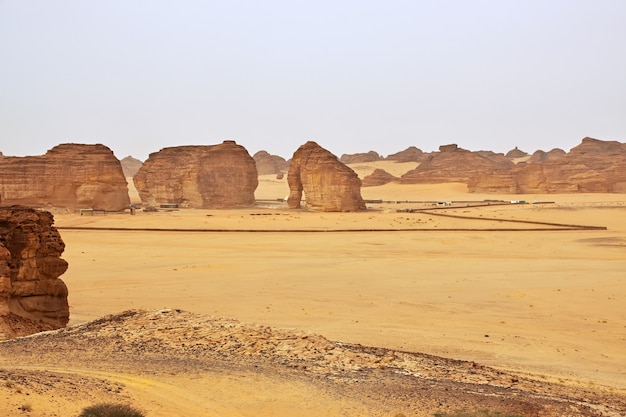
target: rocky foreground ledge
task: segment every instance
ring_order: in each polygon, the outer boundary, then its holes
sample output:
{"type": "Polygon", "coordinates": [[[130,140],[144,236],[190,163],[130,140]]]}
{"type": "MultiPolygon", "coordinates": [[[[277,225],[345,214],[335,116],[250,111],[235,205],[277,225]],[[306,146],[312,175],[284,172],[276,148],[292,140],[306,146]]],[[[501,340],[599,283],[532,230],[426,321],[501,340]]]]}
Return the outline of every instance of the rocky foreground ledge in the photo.
{"type": "Polygon", "coordinates": [[[98,369],[136,375],[148,374],[155,378],[159,375],[185,374],[196,375],[206,372],[250,372],[273,375],[313,384],[340,397],[360,400],[371,405],[372,415],[386,415],[391,410],[405,409],[404,415],[431,416],[435,413],[461,409],[490,410],[508,415],[537,416],[620,416],[626,414],[626,395],[608,388],[546,382],[528,375],[520,375],[483,366],[476,363],[442,358],[433,356],[329,341],[322,336],[298,331],[277,329],[264,326],[243,324],[235,320],[210,317],[179,310],[168,309],[155,311],[132,310],[86,323],[0,343],[0,374],[27,368],[33,370],[31,378],[41,374],[47,367],[77,369],[84,366],[86,375],[98,369]]]}

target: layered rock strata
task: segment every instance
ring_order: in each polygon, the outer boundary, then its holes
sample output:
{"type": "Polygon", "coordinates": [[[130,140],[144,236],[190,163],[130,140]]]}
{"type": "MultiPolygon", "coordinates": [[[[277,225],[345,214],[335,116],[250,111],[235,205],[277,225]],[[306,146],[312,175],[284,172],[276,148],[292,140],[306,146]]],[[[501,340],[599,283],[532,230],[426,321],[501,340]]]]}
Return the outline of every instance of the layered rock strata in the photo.
{"type": "Polygon", "coordinates": [[[119,211],[128,208],[130,203],[127,184],[120,162],[109,148],[100,144],[91,145],[83,144],[61,144],[49,150],[44,156],[6,157],[0,158],[0,200],[3,205],[21,205],[33,207],[53,207],[74,210],[84,208],[90,208],[111,211],[119,211]]]}
{"type": "Polygon", "coordinates": [[[361,181],[355,172],[337,159],[337,157],[314,142],[310,141],[299,147],[294,154],[288,174],[288,181],[290,192],[288,202],[289,208],[300,208],[303,194],[306,196],[306,204],[309,209],[330,212],[344,212],[365,210],[366,206],[360,194],[361,181]]]}
{"type": "Polygon", "coordinates": [[[440,146],[439,152],[434,152],[425,156],[419,166],[403,175],[399,181],[403,184],[430,183],[446,183],[457,182],[466,183],[472,178],[481,173],[488,173],[505,169],[510,169],[516,165],[512,161],[501,154],[490,153],[485,155],[460,148],[455,144],[440,146]]]}
{"type": "Polygon", "coordinates": [[[46,330],[64,327],[69,320],[68,289],[60,277],[66,270],[68,266],[67,262],[60,258],[65,246],[58,231],[53,225],[53,217],[50,213],[18,206],[0,207],[0,332],[6,337],[13,337],[46,330]]]}
{"type": "Polygon", "coordinates": [[[568,153],[558,157],[559,153],[551,151],[556,157],[550,158],[545,157],[545,162],[533,162],[519,164],[512,169],[503,169],[493,172],[478,173],[468,181],[468,191],[473,192],[493,192],[530,193],[613,192],[622,193],[626,192],[626,145],[615,141],[604,141],[587,137],[583,139],[581,144],[575,147],[568,153]]]}
{"type": "Polygon", "coordinates": [[[165,148],[149,156],[133,179],[135,186],[144,205],[157,207],[164,204],[174,204],[180,207],[218,209],[254,206],[255,200],[254,193],[258,185],[258,178],[256,164],[245,148],[234,141],[225,141],[221,144],[200,146],[184,146],[165,148]]]}

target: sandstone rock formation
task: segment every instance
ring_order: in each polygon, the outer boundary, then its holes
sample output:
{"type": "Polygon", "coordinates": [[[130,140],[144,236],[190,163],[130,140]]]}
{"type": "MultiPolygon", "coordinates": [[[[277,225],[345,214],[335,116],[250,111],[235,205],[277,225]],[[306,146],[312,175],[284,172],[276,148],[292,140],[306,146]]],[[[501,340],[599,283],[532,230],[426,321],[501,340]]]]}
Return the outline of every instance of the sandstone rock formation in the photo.
{"type": "Polygon", "coordinates": [[[517,147],[515,147],[515,148],[506,153],[505,156],[510,159],[514,159],[523,158],[527,156],[528,156],[528,154],[517,147]]]}
{"type": "Polygon", "coordinates": [[[382,159],[378,153],[374,151],[370,151],[366,153],[347,154],[343,154],[339,159],[342,163],[347,164],[361,163],[377,161],[382,159]]]}
{"type": "Polygon", "coordinates": [[[384,160],[388,160],[398,162],[419,162],[423,159],[424,155],[423,151],[414,146],[411,146],[404,150],[387,156],[384,160]]]}
{"type": "Polygon", "coordinates": [[[120,161],[125,178],[132,178],[136,174],[143,164],[141,161],[131,156],[127,156],[120,161]]]}
{"type": "Polygon", "coordinates": [[[235,208],[251,206],[255,203],[254,193],[258,185],[257,171],[255,162],[244,147],[237,144],[233,141],[228,140],[219,145],[169,147],[151,154],[133,179],[135,186],[144,205],[157,207],[162,204],[176,204],[181,207],[218,209],[219,208],[235,208]]]}
{"type": "Polygon", "coordinates": [[[531,163],[540,162],[546,162],[553,161],[562,157],[566,155],[566,152],[557,148],[555,148],[548,152],[545,152],[541,150],[538,150],[529,158],[527,162],[531,163]]]}
{"type": "Polygon", "coordinates": [[[588,192],[626,192],[626,145],[615,141],[603,141],[591,138],[584,138],[581,144],[574,148],[568,153],[559,158],[538,162],[520,164],[511,170],[500,170],[489,173],[478,173],[468,181],[468,190],[475,192],[553,193],[588,192]]]}
{"type": "Polygon", "coordinates": [[[386,171],[382,169],[377,168],[369,175],[363,178],[362,183],[362,187],[380,186],[391,182],[398,181],[399,179],[386,171]]]}
{"type": "Polygon", "coordinates": [[[364,211],[366,207],[360,193],[361,181],[356,173],[338,160],[336,156],[314,142],[310,141],[303,145],[294,153],[288,175],[288,181],[290,192],[288,202],[289,208],[300,208],[303,192],[305,193],[307,207],[316,210],[331,212],[364,211]]]}
{"type": "Polygon", "coordinates": [[[46,154],[41,156],[9,157],[0,158],[0,201],[5,205],[21,205],[33,207],[54,207],[70,209],[91,208],[112,211],[126,210],[130,203],[127,184],[119,161],[108,147],[100,144],[91,145],[81,144],[61,144],[49,150],[46,154]]]}
{"type": "Polygon", "coordinates": [[[267,151],[261,150],[254,154],[253,158],[255,161],[258,175],[279,174],[287,172],[289,168],[290,163],[283,158],[277,155],[270,155],[267,151]]]}
{"type": "Polygon", "coordinates": [[[440,146],[440,151],[431,153],[426,156],[419,166],[403,175],[399,181],[403,184],[428,183],[440,183],[459,182],[466,183],[471,178],[477,175],[477,173],[487,173],[514,167],[514,163],[503,155],[491,153],[487,156],[460,148],[455,144],[440,146]]]}
{"type": "Polygon", "coordinates": [[[64,282],[59,278],[67,269],[67,262],[60,258],[64,248],[64,244],[57,229],[53,227],[53,217],[50,213],[18,206],[0,207],[0,336],[12,337],[66,326],[69,319],[68,292],[64,282]]]}

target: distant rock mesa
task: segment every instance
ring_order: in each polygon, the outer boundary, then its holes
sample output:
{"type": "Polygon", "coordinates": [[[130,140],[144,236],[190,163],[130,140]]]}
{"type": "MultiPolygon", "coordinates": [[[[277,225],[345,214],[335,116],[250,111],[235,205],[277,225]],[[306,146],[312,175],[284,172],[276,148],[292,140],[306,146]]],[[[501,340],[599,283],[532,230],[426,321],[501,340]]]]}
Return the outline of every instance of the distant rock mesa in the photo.
{"type": "Polygon", "coordinates": [[[57,229],[53,227],[53,217],[50,213],[18,206],[0,207],[0,338],[20,336],[40,331],[65,327],[69,319],[68,292],[66,285],[59,277],[67,270],[67,262],[60,258],[65,246],[57,229]]]}
{"type": "Polygon", "coordinates": [[[120,161],[125,178],[132,178],[138,171],[141,167],[143,163],[139,160],[130,156],[127,156],[120,161]]]}
{"type": "Polygon", "coordinates": [[[0,158],[0,202],[4,205],[22,205],[32,207],[52,207],[73,210],[83,208],[91,208],[112,211],[120,211],[128,208],[130,203],[127,184],[120,162],[109,148],[100,144],[91,145],[83,144],[61,144],[49,150],[44,156],[6,157],[0,158]]]}
{"type": "Polygon", "coordinates": [[[468,181],[468,191],[473,192],[484,192],[541,193],[569,193],[578,192],[591,193],[598,192],[607,193],[611,192],[622,193],[626,192],[626,145],[615,141],[604,141],[586,137],[581,144],[571,149],[569,153],[563,153],[559,150],[553,150],[546,154],[536,153],[530,158],[529,163],[522,163],[509,170],[501,170],[478,173],[468,181]]]}
{"type": "Polygon", "coordinates": [[[289,208],[300,208],[303,191],[305,195],[307,207],[316,210],[328,212],[348,212],[365,210],[366,206],[360,194],[361,181],[355,172],[337,159],[337,157],[314,142],[310,141],[299,147],[294,154],[288,176],[288,181],[290,192],[288,202],[289,208]]]}
{"type": "Polygon", "coordinates": [[[168,147],[150,155],[133,179],[136,188],[142,201],[145,205],[157,207],[162,204],[176,204],[180,207],[214,209],[221,209],[247,207],[255,204],[254,193],[258,185],[257,171],[255,162],[244,147],[228,140],[216,145],[168,147]]]}
{"type": "Polygon", "coordinates": [[[391,182],[398,181],[399,179],[386,171],[382,169],[377,168],[369,175],[363,178],[362,182],[362,186],[365,187],[378,186],[387,184],[391,182]]]}
{"type": "Polygon", "coordinates": [[[270,155],[267,151],[261,150],[254,154],[253,158],[255,161],[258,175],[279,174],[288,172],[289,167],[290,163],[283,158],[277,155],[270,155]]]}

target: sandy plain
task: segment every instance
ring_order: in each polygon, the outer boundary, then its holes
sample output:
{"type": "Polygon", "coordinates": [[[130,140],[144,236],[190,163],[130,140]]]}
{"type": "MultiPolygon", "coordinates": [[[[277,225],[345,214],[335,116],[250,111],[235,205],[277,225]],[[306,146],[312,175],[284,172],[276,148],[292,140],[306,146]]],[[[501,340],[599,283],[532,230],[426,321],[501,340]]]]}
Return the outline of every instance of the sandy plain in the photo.
{"type": "MultiPolygon", "coordinates": [[[[176,308],[199,314],[237,319],[241,322],[314,333],[338,341],[465,360],[546,380],[606,390],[626,397],[626,196],[619,194],[509,195],[470,195],[462,184],[416,185],[391,184],[361,189],[369,210],[361,213],[323,213],[287,209],[280,200],[289,192],[285,181],[262,175],[257,192],[257,208],[237,210],[179,210],[86,216],[58,213],[54,216],[66,245],[64,256],[71,266],[62,278],[70,289],[71,326],[130,309],[176,308]],[[437,201],[454,201],[453,206],[435,207],[437,201]],[[587,231],[572,224],[599,227],[587,231]],[[529,204],[507,204],[512,200],[525,200],[529,204]]],[[[191,378],[186,375],[151,380],[117,372],[114,377],[101,370],[90,375],[112,383],[125,384],[131,401],[153,415],[273,415],[396,415],[374,411],[358,400],[338,399],[294,381],[265,380],[259,375],[218,374],[191,378]],[[167,403],[167,390],[179,401],[167,403]]],[[[31,394],[32,416],[74,415],[51,410],[65,409],[74,412],[96,399],[91,396],[68,401],[31,394]]],[[[398,176],[411,164],[376,163],[352,166],[362,177],[379,166],[398,176]]],[[[7,407],[16,407],[22,400],[7,397],[7,407]]]]}

